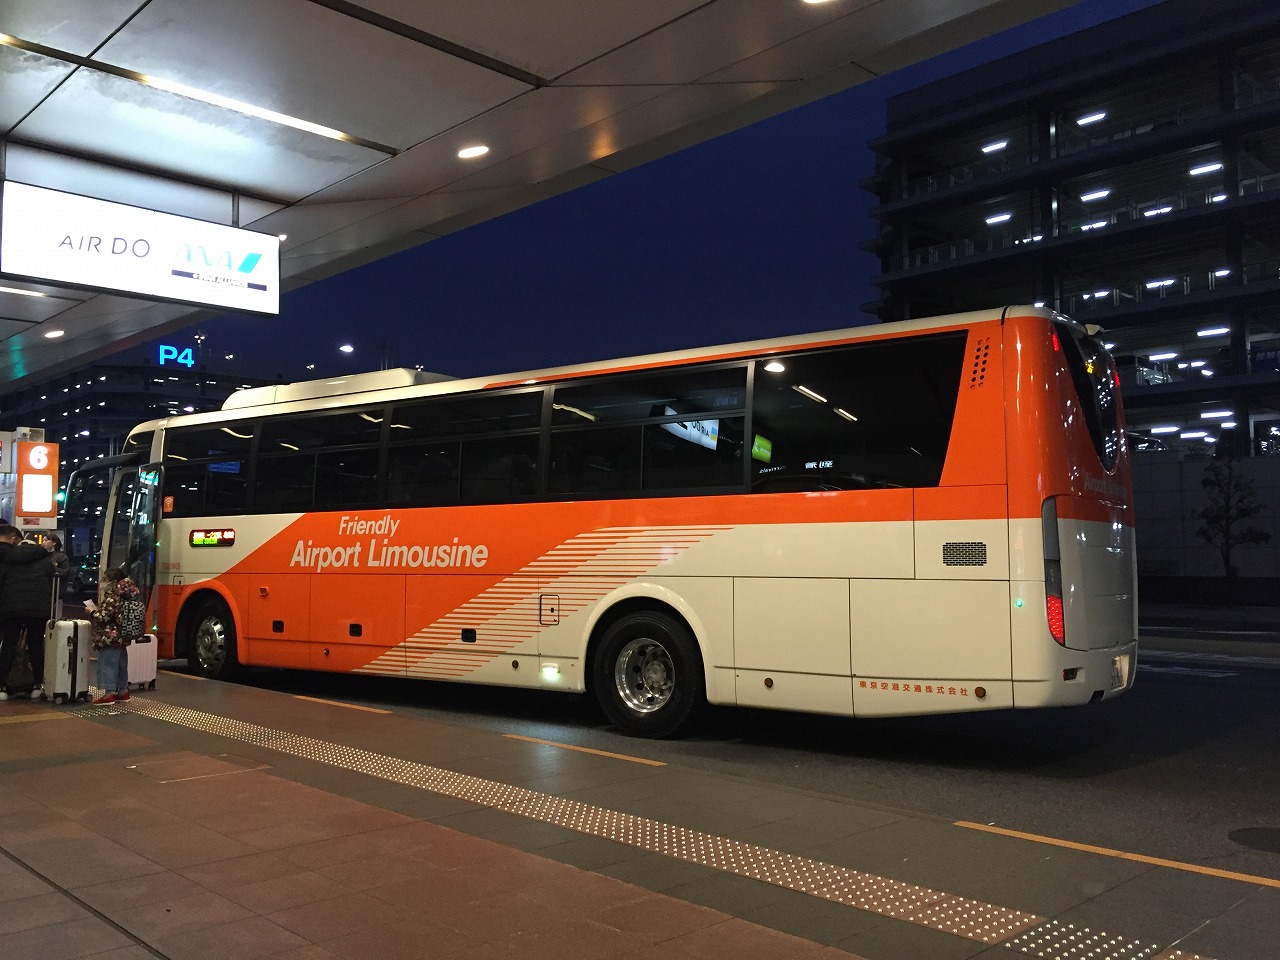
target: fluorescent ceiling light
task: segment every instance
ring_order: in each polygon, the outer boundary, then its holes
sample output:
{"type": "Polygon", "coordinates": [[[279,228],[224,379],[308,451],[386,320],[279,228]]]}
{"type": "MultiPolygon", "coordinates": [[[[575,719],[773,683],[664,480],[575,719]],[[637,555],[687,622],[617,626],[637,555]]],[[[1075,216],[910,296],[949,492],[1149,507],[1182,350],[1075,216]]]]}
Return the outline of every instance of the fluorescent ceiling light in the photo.
{"type": "Polygon", "coordinates": [[[1202,367],[1206,365],[1206,361],[1200,360],[1195,361],[1191,361],[1189,365],[1193,368],[1198,368],[1202,367]]]}
{"type": "Polygon", "coordinates": [[[135,76],[139,81],[152,87],[190,99],[328,138],[342,141],[355,142],[359,139],[339,130],[261,107],[192,87],[167,79],[139,73],[135,76]]]}
{"type": "Polygon", "coordinates": [[[1099,290],[1094,292],[1093,295],[1096,298],[1102,298],[1107,297],[1111,295],[1112,291],[1108,289],[1109,290],[1099,290]]]}
{"type": "Polygon", "coordinates": [[[1210,198],[1212,203],[1221,202],[1227,199],[1227,194],[1216,194],[1210,198]]]}
{"type": "Polygon", "coordinates": [[[1200,371],[1201,375],[1207,377],[1213,377],[1213,371],[1203,367],[1200,371]]]}
{"type": "Polygon", "coordinates": [[[1219,162],[1215,162],[1194,167],[1189,170],[1190,176],[1198,176],[1203,175],[1223,169],[1223,163],[1219,162]]]}
{"type": "Polygon", "coordinates": [[[1107,197],[1111,191],[1108,187],[1102,189],[1094,190],[1080,195],[1081,202],[1089,202],[1107,197]]]}
{"type": "Polygon", "coordinates": [[[1225,421],[1221,423],[1221,428],[1234,428],[1238,426],[1237,422],[1233,421],[1225,421]]]}
{"type": "Polygon", "coordinates": [[[1098,111],[1093,113],[1087,114],[1077,118],[1076,123],[1080,126],[1087,126],[1102,121],[1107,115],[1105,111],[1098,111]]]}
{"type": "Polygon", "coordinates": [[[1216,336],[1230,333],[1230,327],[1216,327],[1214,328],[1208,328],[1197,331],[1197,337],[1203,337],[1216,336]]]}
{"type": "Polygon", "coordinates": [[[778,361],[771,361],[765,364],[764,368],[767,372],[776,373],[785,371],[785,365],[778,361]]]}
{"type": "Polygon", "coordinates": [[[1111,342],[1107,342],[1103,344],[1105,350],[1111,350],[1115,348],[1115,343],[1111,342]]]}
{"type": "Polygon", "coordinates": [[[1006,222],[1010,220],[1013,215],[1010,213],[1001,213],[986,218],[985,221],[987,225],[993,225],[1006,222]]]}
{"type": "Polygon", "coordinates": [[[1085,231],[1102,228],[1109,225],[1109,221],[1104,220],[1100,220],[1091,223],[1082,225],[1080,230],[1085,231]]]}
{"type": "Polygon", "coordinates": [[[62,337],[65,333],[65,331],[61,329],[52,329],[44,333],[44,337],[48,339],[56,339],[62,337]]]}
{"type": "Polygon", "coordinates": [[[1180,434],[1181,439],[1192,439],[1203,438],[1207,436],[1206,431],[1191,431],[1187,432],[1184,432],[1180,434]]]}
{"type": "Polygon", "coordinates": [[[826,403],[826,398],[812,390],[802,385],[794,385],[793,389],[818,402],[826,403]]]}
{"type": "Polygon", "coordinates": [[[857,422],[857,417],[841,408],[834,408],[834,412],[841,417],[852,422],[857,422]]]}
{"type": "Polygon", "coordinates": [[[1000,140],[998,141],[994,141],[981,147],[981,152],[988,154],[1002,150],[1006,148],[1008,144],[1008,140],[1000,140]]]}
{"type": "Polygon", "coordinates": [[[1219,278],[1228,276],[1233,272],[1227,268],[1222,268],[1214,271],[1214,276],[1219,278]]]}
{"type": "Polygon", "coordinates": [[[1224,419],[1232,416],[1232,411],[1228,410],[1215,410],[1211,411],[1202,411],[1200,415],[1200,419],[1224,419]]]}
{"type": "Polygon", "coordinates": [[[1164,279],[1154,280],[1146,283],[1146,289],[1156,289],[1169,286],[1175,283],[1175,279],[1164,279]]]}
{"type": "Polygon", "coordinates": [[[1158,426],[1150,428],[1150,433],[1155,434],[1165,434],[1177,432],[1182,428],[1175,426],[1158,426]]]}
{"type": "Polygon", "coordinates": [[[1163,361],[1175,358],[1179,355],[1175,352],[1167,352],[1165,353],[1153,354],[1149,356],[1149,360],[1154,361],[1163,361]]]}
{"type": "Polygon", "coordinates": [[[470,159],[482,156],[489,152],[489,147],[481,144],[468,147],[459,150],[457,156],[462,159],[470,159]]]}
{"type": "Polygon", "coordinates": [[[6,293],[34,297],[47,297],[47,294],[41,292],[3,286],[0,286],[0,293],[6,293]]]}
{"type": "Polygon", "coordinates": [[[1143,212],[1143,217],[1150,217],[1167,213],[1172,211],[1172,206],[1163,206],[1163,207],[1147,210],[1143,212]]]}
{"type": "Polygon", "coordinates": [[[354,352],[354,347],[349,344],[342,344],[338,349],[342,352],[348,354],[354,352]]]}

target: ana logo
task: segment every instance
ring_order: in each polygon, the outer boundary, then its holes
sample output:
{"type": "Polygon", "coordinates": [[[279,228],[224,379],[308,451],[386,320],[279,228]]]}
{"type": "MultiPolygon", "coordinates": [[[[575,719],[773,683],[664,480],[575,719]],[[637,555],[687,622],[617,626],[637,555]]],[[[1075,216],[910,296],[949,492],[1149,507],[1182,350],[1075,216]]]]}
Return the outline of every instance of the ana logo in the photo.
{"type": "Polygon", "coordinates": [[[216,266],[232,273],[249,274],[253,272],[262,258],[262,253],[250,252],[241,257],[229,250],[212,250],[201,244],[184,244],[184,258],[188,264],[198,267],[212,268],[216,266]]]}

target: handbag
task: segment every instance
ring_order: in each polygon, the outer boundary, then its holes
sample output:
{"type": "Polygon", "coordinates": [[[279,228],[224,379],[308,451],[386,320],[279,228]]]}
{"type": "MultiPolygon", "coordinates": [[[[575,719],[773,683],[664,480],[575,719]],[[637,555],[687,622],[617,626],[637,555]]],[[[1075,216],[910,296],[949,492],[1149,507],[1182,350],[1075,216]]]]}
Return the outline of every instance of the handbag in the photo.
{"type": "Polygon", "coordinates": [[[26,638],[25,631],[18,640],[15,656],[8,677],[3,679],[2,687],[8,692],[29,692],[34,689],[35,681],[26,638]]]}

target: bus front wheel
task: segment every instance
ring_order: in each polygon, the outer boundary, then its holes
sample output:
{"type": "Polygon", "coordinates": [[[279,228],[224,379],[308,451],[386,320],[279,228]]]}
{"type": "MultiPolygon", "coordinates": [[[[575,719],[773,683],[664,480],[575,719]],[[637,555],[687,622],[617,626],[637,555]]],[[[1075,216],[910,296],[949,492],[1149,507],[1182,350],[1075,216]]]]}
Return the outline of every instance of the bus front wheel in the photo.
{"type": "Polygon", "coordinates": [[[610,720],[630,735],[651,738],[669,737],[694,717],[705,703],[705,683],[699,648],[689,629],[676,619],[660,612],[641,612],[626,615],[608,628],[601,640],[593,666],[593,687],[601,707],[610,720]]]}
{"type": "Polygon", "coordinates": [[[211,600],[204,603],[195,616],[188,643],[188,665],[191,672],[213,679],[230,679],[238,665],[236,654],[236,632],[233,618],[225,603],[220,600],[211,600]]]}

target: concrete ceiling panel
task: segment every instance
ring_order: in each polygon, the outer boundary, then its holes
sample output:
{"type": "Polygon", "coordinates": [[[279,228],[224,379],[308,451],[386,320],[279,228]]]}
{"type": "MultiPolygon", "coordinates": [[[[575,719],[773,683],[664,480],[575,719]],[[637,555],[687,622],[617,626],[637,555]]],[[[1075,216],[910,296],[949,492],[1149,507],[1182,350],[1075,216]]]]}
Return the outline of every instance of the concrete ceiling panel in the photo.
{"type": "Polygon", "coordinates": [[[591,127],[665,91],[664,87],[576,88],[545,87],[532,91],[479,117],[457,132],[422,144],[395,157],[383,161],[319,193],[315,199],[330,200],[412,197],[438,189],[466,189],[472,178],[510,158],[536,150],[576,130],[591,127]],[[456,157],[458,147],[476,141],[490,146],[491,153],[470,162],[456,157]]]}
{"type": "Polygon", "coordinates": [[[25,40],[39,43],[81,56],[90,56],[103,42],[138,10],[146,6],[145,0],[93,0],[92,4],[79,0],[36,0],[32,2],[5,0],[0,6],[0,32],[25,40]]]}
{"type": "Polygon", "coordinates": [[[598,0],[543,0],[537,3],[512,3],[507,0],[469,0],[465,3],[422,4],[419,0],[364,0],[363,6],[382,15],[550,80],[684,17],[704,4],[706,0],[646,0],[642,3],[603,3],[598,0]]]}
{"type": "Polygon", "coordinates": [[[35,53],[7,46],[0,46],[0,131],[7,133],[25,116],[39,105],[74,70],[70,64],[35,53]]]}
{"type": "Polygon", "coordinates": [[[329,127],[401,150],[466,120],[531,88],[526,84],[304,0],[221,0],[217,3],[192,3],[188,0],[155,0],[101,48],[97,59],[329,127]],[[227,56],[234,53],[236,69],[227,70],[227,56]]]}
{"type": "MultiPolygon", "coordinates": [[[[315,135],[189,99],[108,74],[81,70],[64,83],[40,108],[17,127],[17,136],[42,143],[56,143],[65,149],[106,159],[136,169],[161,169],[174,176],[208,184],[220,184],[269,198],[293,202],[376,161],[382,155],[366,147],[315,135]]],[[[146,205],[145,196],[134,202],[146,205]]]]}

